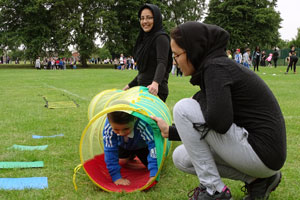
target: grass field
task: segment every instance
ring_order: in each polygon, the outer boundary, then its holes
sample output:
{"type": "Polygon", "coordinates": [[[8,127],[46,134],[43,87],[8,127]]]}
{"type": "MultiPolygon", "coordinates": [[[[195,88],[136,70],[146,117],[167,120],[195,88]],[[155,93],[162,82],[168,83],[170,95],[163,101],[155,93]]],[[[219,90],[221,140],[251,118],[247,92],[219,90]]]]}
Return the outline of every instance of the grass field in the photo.
{"type": "MultiPolygon", "coordinates": [[[[48,177],[49,189],[41,190],[0,191],[0,199],[10,200],[21,199],[82,199],[89,200],[93,199],[152,200],[176,200],[187,199],[187,193],[198,185],[197,178],[191,175],[185,174],[176,169],[173,164],[170,155],[167,159],[162,172],[160,182],[148,192],[136,192],[128,194],[122,193],[108,193],[101,190],[91,182],[82,169],[78,173],[76,177],[78,192],[75,191],[72,183],[73,169],[80,163],[79,150],[79,144],[82,132],[88,122],[87,117],[87,109],[90,101],[96,94],[105,89],[116,88],[122,88],[136,75],[136,71],[117,71],[110,69],[83,69],[62,71],[58,70],[54,71],[23,69],[0,69],[0,133],[1,137],[0,156],[0,161],[44,161],[46,167],[33,169],[0,169],[0,178],[21,177],[48,177]],[[79,108],[48,109],[44,107],[45,103],[43,96],[49,101],[65,101],[71,98],[79,104],[79,108]],[[49,145],[45,151],[20,151],[8,149],[14,144],[23,145],[49,145]],[[64,133],[64,137],[37,139],[32,139],[32,135],[51,135],[64,133]]],[[[259,74],[271,88],[278,100],[286,121],[287,134],[288,154],[286,163],[282,170],[283,176],[282,182],[275,192],[270,196],[270,200],[278,200],[289,199],[293,200],[300,199],[300,143],[300,74],[284,74],[285,66],[276,68],[261,68],[259,74]]],[[[192,96],[198,89],[189,83],[189,77],[182,77],[170,76],[169,82],[170,94],[166,103],[172,111],[174,105],[179,99],[192,96]]],[[[223,180],[228,184],[235,199],[241,199],[243,194],[240,190],[244,183],[227,180],[223,180]]],[[[173,148],[181,143],[175,141],[173,148]]]]}

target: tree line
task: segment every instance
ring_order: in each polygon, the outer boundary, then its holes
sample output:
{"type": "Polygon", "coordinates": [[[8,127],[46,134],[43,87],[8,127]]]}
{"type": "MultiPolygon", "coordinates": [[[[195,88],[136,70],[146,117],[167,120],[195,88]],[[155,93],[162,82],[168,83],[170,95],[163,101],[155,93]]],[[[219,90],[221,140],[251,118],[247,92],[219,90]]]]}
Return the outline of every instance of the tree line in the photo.
{"type": "Polygon", "coordinates": [[[18,51],[19,46],[23,46],[24,58],[32,59],[40,56],[47,56],[54,54],[64,57],[71,55],[68,48],[71,45],[79,52],[83,66],[87,66],[87,60],[92,55],[100,51],[95,42],[97,39],[105,46],[103,52],[108,52],[115,57],[121,53],[128,55],[133,55],[133,49],[140,27],[137,12],[142,5],[146,3],[153,3],[160,7],[163,17],[164,26],[167,32],[177,25],[189,21],[203,21],[207,23],[219,25],[230,33],[231,37],[229,45],[229,48],[245,47],[246,46],[252,48],[258,45],[266,48],[275,46],[281,44],[286,45],[280,38],[278,30],[282,20],[279,13],[275,9],[277,0],[247,0],[243,1],[229,0],[210,0],[207,6],[204,0],[154,0],[150,1],[144,0],[66,0],[62,1],[50,0],[0,0],[0,54],[4,54],[7,50],[18,51]]]}

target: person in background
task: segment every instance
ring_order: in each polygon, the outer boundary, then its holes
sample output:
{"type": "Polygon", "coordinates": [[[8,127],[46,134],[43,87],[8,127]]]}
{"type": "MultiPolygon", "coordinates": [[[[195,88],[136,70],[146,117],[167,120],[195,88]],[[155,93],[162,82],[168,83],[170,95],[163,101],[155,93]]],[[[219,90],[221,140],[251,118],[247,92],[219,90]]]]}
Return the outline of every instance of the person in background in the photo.
{"type": "Polygon", "coordinates": [[[226,51],[228,58],[232,59],[232,55],[231,50],[227,49],[229,50],[226,51]]]}
{"type": "Polygon", "coordinates": [[[47,65],[47,69],[50,69],[48,70],[52,69],[51,64],[51,58],[48,58],[47,65]]]}
{"type": "Polygon", "coordinates": [[[296,66],[298,59],[297,54],[296,56],[295,46],[292,46],[290,51],[289,54],[290,55],[289,60],[289,64],[287,68],[287,71],[284,73],[287,74],[289,70],[290,67],[291,69],[291,71],[293,66],[294,74],[296,74],[296,66]]]}
{"type": "Polygon", "coordinates": [[[119,63],[121,67],[121,70],[124,70],[125,66],[124,61],[124,55],[122,54],[120,54],[119,63]]]}
{"type": "Polygon", "coordinates": [[[266,52],[264,51],[262,51],[260,65],[262,66],[266,66],[266,62],[265,62],[267,57],[266,56],[266,52]]]}
{"type": "Polygon", "coordinates": [[[236,49],[235,56],[234,57],[236,62],[240,64],[242,64],[242,54],[240,53],[240,49],[236,49]]]}
{"type": "Polygon", "coordinates": [[[76,63],[77,65],[77,61],[78,60],[74,59],[73,64],[73,68],[71,69],[76,69],[77,67],[76,63]]]}
{"type": "Polygon", "coordinates": [[[117,58],[114,58],[113,65],[114,63],[114,69],[118,69],[119,61],[117,58]]]}
{"type": "Polygon", "coordinates": [[[243,65],[248,68],[250,68],[250,62],[251,64],[250,55],[250,50],[251,49],[247,48],[244,53],[243,56],[243,65]]]}
{"type": "Polygon", "coordinates": [[[275,46],[272,58],[274,63],[274,67],[276,68],[277,67],[277,63],[279,55],[277,48],[275,46]]]}
{"type": "Polygon", "coordinates": [[[56,70],[56,66],[55,63],[56,63],[54,58],[51,59],[52,70],[56,70]]]}
{"type": "Polygon", "coordinates": [[[132,68],[134,70],[136,70],[135,60],[134,60],[133,56],[129,57],[131,58],[132,68]]]}
{"type": "Polygon", "coordinates": [[[173,74],[171,75],[175,75],[175,73],[177,66],[176,68],[176,63],[177,62],[173,61],[171,73],[173,74]]]}
{"type": "Polygon", "coordinates": [[[183,74],[181,70],[178,65],[177,63],[176,66],[176,74],[177,78],[179,75],[181,78],[183,74]]]}
{"type": "Polygon", "coordinates": [[[258,46],[256,46],[255,51],[253,53],[252,58],[254,59],[252,59],[254,62],[254,72],[255,70],[256,68],[258,72],[259,70],[259,66],[261,58],[261,54],[260,47],[258,46]]]}
{"type": "Polygon", "coordinates": [[[271,52],[266,60],[268,61],[268,66],[271,67],[272,67],[272,58],[273,56],[271,52]]]}
{"type": "Polygon", "coordinates": [[[35,62],[35,68],[38,70],[42,69],[41,68],[41,64],[40,57],[38,57],[35,62]]]}
{"type": "Polygon", "coordinates": [[[171,140],[179,140],[183,142],[173,151],[173,161],[176,167],[184,172],[197,175],[200,184],[189,194],[190,200],[229,200],[232,196],[229,188],[222,181],[221,177],[245,182],[245,195],[244,200],[251,200],[268,199],[269,195],[279,185],[282,175],[280,171],[286,161],[286,130],[283,115],[276,98],[268,86],[257,74],[228,58],[224,50],[229,40],[229,33],[220,27],[197,22],[187,22],[171,30],[171,48],[177,63],[185,76],[191,76],[190,83],[195,86],[199,86],[200,90],[191,97],[185,98],[176,103],[173,110],[174,125],[170,126],[161,118],[152,116],[151,118],[156,121],[161,131],[162,136],[171,140]]]}
{"type": "Polygon", "coordinates": [[[148,88],[150,93],[154,95],[158,95],[161,100],[166,101],[169,92],[168,87],[168,82],[169,74],[171,70],[172,66],[172,53],[170,47],[170,39],[166,32],[164,31],[162,21],[162,17],[161,13],[159,9],[156,5],[150,4],[146,4],[141,7],[138,13],[138,17],[140,21],[140,30],[134,49],[135,53],[134,58],[137,64],[138,70],[138,75],[128,84],[122,89],[125,90],[135,86],[144,86],[148,88]]]}

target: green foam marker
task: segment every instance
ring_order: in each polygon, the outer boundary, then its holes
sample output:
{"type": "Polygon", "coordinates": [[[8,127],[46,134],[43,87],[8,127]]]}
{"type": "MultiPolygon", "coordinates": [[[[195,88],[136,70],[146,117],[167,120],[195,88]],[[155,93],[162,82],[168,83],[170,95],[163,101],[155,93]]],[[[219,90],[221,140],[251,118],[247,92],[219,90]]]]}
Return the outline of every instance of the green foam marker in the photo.
{"type": "Polygon", "coordinates": [[[45,150],[48,146],[49,145],[34,146],[32,146],[18,145],[15,144],[11,147],[10,148],[18,150],[26,151],[41,150],[45,150]]]}
{"type": "Polygon", "coordinates": [[[39,168],[44,167],[44,165],[43,161],[36,161],[32,162],[0,162],[0,170],[1,168],[3,169],[20,168],[39,168]]]}

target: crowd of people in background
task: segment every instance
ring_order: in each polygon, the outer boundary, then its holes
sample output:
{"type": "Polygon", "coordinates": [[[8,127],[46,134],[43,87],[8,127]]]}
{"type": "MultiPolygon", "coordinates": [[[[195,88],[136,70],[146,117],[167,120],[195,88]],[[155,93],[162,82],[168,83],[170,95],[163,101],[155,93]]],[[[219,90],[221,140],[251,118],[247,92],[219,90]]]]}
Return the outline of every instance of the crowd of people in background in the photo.
{"type": "Polygon", "coordinates": [[[42,69],[49,70],[66,70],[67,68],[67,64],[69,64],[71,68],[72,69],[76,69],[77,60],[72,58],[54,58],[56,57],[44,58],[42,61],[40,57],[38,57],[35,61],[35,68],[38,70],[42,69]]]}
{"type": "MultiPolygon", "coordinates": [[[[135,61],[133,57],[134,56],[124,56],[124,54],[120,54],[120,57],[118,58],[114,58],[114,60],[109,63],[114,64],[114,68],[118,70],[126,70],[124,69],[131,70],[137,70],[136,62],[135,61]]],[[[108,61],[108,58],[107,59],[108,61]]]]}
{"type": "MultiPolygon", "coordinates": [[[[238,63],[248,68],[253,68],[254,71],[259,71],[259,66],[266,67],[264,66],[273,67],[274,65],[275,69],[278,65],[278,60],[280,56],[279,48],[275,47],[267,56],[266,51],[262,50],[261,51],[259,45],[253,51],[249,48],[242,49],[238,48],[233,51],[228,49],[226,52],[227,56],[231,59],[233,59],[238,63]]],[[[41,59],[39,56],[34,63],[36,69],[49,69],[54,70],[58,69],[65,70],[68,63],[71,69],[76,69],[77,67],[78,60],[74,58],[64,58],[52,57],[41,59]]],[[[124,56],[124,54],[120,54],[120,58],[116,57],[114,59],[108,58],[103,60],[99,58],[91,58],[87,61],[91,64],[113,64],[115,69],[122,70],[137,70],[137,64],[133,57],[134,56],[124,56]]],[[[293,73],[296,73],[296,65],[298,60],[297,53],[294,46],[292,46],[289,52],[289,55],[285,58],[284,63],[287,63],[287,68],[285,74],[288,74],[289,70],[293,71],[293,73]]],[[[8,56],[0,56],[0,64],[10,64],[13,62],[16,64],[20,64],[20,58],[15,58],[14,61],[8,56]]],[[[182,73],[180,69],[177,64],[173,62],[171,74],[182,77],[182,73]]],[[[26,60],[24,60],[24,64],[26,64],[26,60]]]]}
{"type": "MultiPolygon", "coordinates": [[[[279,50],[276,46],[273,51],[274,52],[270,52],[267,56],[265,51],[261,51],[260,47],[256,46],[255,50],[251,52],[250,48],[246,48],[242,53],[240,48],[235,49],[234,53],[233,54],[231,50],[226,50],[227,56],[231,59],[233,59],[238,63],[248,68],[253,67],[254,72],[255,71],[259,71],[259,66],[277,67],[278,65],[277,63],[280,56],[279,50]]],[[[290,68],[294,73],[296,73],[296,66],[298,59],[294,46],[292,46],[288,56],[286,57],[285,61],[288,63],[286,72],[284,73],[287,74],[290,68]]]]}

